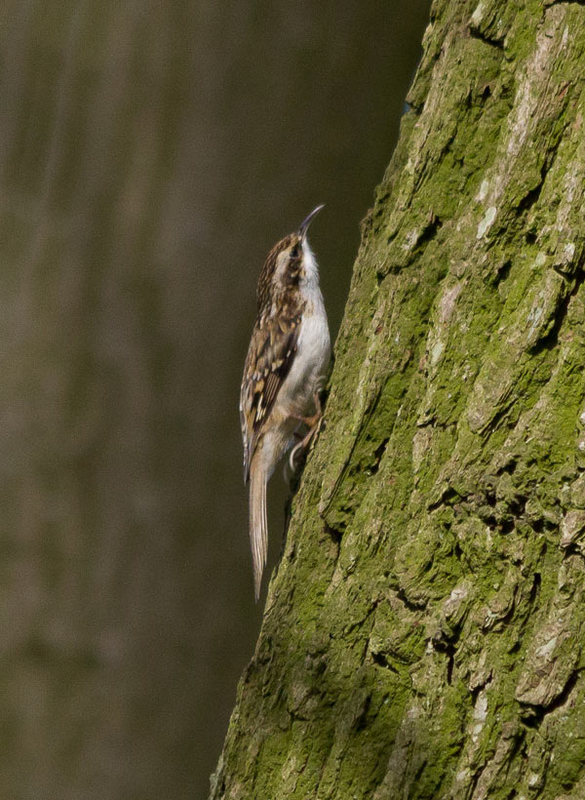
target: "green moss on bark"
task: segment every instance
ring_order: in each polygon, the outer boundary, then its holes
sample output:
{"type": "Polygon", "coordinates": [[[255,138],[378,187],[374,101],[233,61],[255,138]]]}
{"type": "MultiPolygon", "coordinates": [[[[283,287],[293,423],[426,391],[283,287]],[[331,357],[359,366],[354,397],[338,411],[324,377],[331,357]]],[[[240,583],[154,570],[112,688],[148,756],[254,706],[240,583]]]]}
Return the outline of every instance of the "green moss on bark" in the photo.
{"type": "Polygon", "coordinates": [[[574,798],[584,780],[582,647],[584,616],[585,325],[584,253],[585,155],[581,77],[585,63],[585,7],[562,3],[447,0],[436,2],[398,146],[366,223],[336,355],[324,427],[303,477],[283,558],[271,587],[257,654],[241,687],[212,798],[459,798],[574,798]]]}

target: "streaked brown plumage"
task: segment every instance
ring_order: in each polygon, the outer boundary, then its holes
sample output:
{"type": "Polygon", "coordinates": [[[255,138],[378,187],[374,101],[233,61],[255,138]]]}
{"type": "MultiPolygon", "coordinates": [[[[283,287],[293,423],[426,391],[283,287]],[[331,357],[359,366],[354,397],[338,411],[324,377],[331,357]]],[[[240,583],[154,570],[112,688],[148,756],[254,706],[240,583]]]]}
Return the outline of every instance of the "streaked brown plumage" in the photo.
{"type": "Polygon", "coordinates": [[[318,279],[318,268],[306,237],[309,223],[322,206],[318,206],[304,221],[297,232],[283,238],[269,253],[260,275],[257,290],[257,316],[245,364],[240,397],[240,414],[244,451],[244,481],[250,484],[250,537],[253,559],[256,600],[259,596],[262,575],[267,553],[266,484],[277,463],[294,442],[295,433],[310,414],[316,412],[315,398],[325,376],[330,356],[330,342],[327,321],[318,279]]]}

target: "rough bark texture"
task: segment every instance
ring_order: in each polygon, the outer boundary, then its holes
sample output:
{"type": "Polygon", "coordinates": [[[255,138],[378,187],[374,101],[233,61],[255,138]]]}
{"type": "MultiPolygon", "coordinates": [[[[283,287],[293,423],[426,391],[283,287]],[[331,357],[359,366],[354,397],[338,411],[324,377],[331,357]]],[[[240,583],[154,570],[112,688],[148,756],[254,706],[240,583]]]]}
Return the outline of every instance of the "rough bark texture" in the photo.
{"type": "Polygon", "coordinates": [[[282,561],[270,586],[263,625],[255,655],[242,680],[222,757],[212,783],[211,798],[333,798],[582,799],[585,795],[585,686],[582,646],[585,608],[585,293],[583,268],[585,237],[585,132],[584,128],[585,8],[576,2],[436,0],[425,40],[425,55],[411,91],[400,142],[367,221],[336,354],[325,424],[302,479],[282,561]]]}

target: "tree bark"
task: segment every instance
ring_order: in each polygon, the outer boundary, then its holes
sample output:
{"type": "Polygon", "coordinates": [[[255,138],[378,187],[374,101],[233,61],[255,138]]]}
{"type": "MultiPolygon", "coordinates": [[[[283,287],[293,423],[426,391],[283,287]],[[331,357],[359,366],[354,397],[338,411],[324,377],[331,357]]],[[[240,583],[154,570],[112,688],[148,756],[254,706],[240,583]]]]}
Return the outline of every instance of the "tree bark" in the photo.
{"type": "Polygon", "coordinates": [[[578,800],[585,796],[585,684],[582,646],[585,611],[585,316],[585,138],[584,133],[585,7],[575,2],[436,0],[398,146],[366,221],[335,358],[325,422],[297,493],[283,558],[270,585],[262,629],[253,658],[242,679],[222,757],[212,781],[211,798],[293,799],[514,798],[578,800]]]}

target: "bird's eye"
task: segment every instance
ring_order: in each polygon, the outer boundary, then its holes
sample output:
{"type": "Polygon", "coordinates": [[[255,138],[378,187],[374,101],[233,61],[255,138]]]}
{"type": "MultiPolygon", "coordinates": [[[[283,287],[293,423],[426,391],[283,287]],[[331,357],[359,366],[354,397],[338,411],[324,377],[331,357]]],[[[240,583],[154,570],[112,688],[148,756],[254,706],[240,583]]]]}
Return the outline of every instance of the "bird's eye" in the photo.
{"type": "Polygon", "coordinates": [[[299,247],[300,246],[296,245],[291,249],[290,254],[290,258],[293,259],[297,259],[299,256],[299,247]]]}

